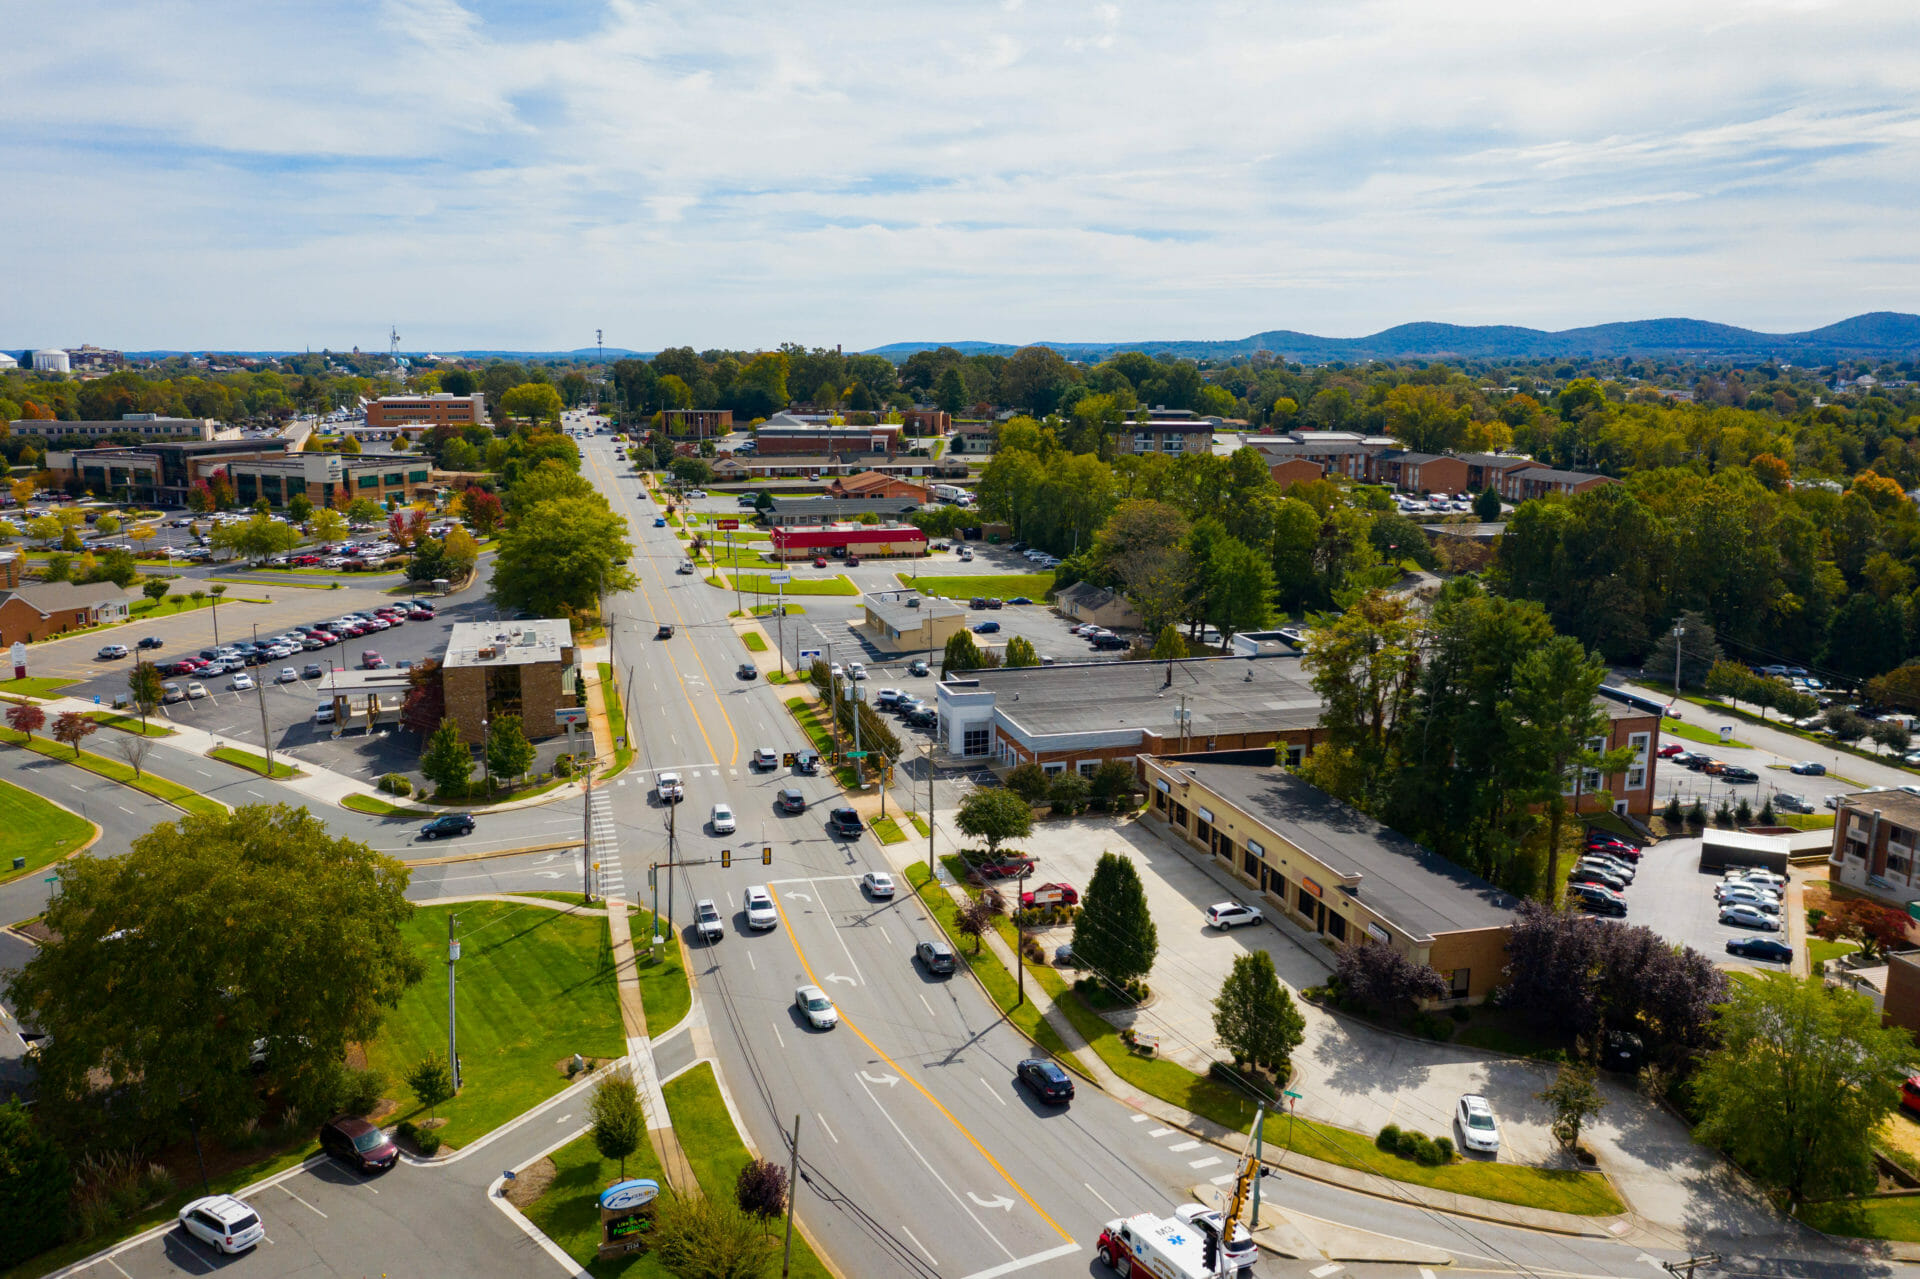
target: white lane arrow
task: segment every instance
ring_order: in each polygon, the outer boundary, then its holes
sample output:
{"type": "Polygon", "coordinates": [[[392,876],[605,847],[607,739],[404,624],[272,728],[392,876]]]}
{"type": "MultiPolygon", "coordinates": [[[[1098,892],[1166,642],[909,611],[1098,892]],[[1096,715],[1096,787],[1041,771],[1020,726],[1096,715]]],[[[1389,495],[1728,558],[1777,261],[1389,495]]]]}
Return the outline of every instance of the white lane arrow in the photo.
{"type": "Polygon", "coordinates": [[[804,893],[794,891],[787,894],[790,898],[798,900],[803,900],[811,902],[813,899],[808,895],[804,893]]]}
{"type": "Polygon", "coordinates": [[[546,854],[536,859],[533,865],[544,865],[551,862],[561,855],[556,852],[546,854]]]}
{"type": "Polygon", "coordinates": [[[825,976],[824,980],[828,982],[843,982],[850,985],[856,985],[858,984],[854,978],[845,976],[835,973],[830,973],[825,976]]]}
{"type": "Polygon", "coordinates": [[[543,871],[539,872],[535,872],[536,877],[559,880],[562,876],[560,872],[552,871],[543,871]]]}
{"type": "Polygon", "coordinates": [[[1015,1202],[1012,1198],[1002,1195],[990,1200],[983,1199],[969,1191],[966,1196],[978,1207],[985,1209],[998,1208],[1009,1213],[1015,1202]]]}
{"type": "Polygon", "coordinates": [[[868,1083],[877,1085],[894,1086],[899,1082],[899,1077],[889,1073],[876,1077],[862,1070],[859,1076],[868,1083]]]}

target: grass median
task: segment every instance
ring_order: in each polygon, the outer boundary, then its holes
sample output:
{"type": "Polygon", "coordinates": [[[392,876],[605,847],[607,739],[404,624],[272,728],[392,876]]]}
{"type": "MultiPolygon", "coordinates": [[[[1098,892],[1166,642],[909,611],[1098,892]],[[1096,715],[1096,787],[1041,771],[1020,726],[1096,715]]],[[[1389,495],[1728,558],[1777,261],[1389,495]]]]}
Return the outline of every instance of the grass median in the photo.
{"type": "Polygon", "coordinates": [[[93,823],[11,783],[0,781],[0,883],[28,874],[65,857],[87,843],[93,836],[93,823]],[[25,866],[14,871],[13,860],[24,857],[25,866]]]}
{"type": "Polygon", "coordinates": [[[394,804],[377,798],[355,794],[350,794],[341,800],[341,806],[354,811],[380,816],[427,817],[435,815],[429,810],[394,804]]]}
{"type": "Polygon", "coordinates": [[[769,647],[763,636],[756,632],[748,631],[741,635],[742,642],[749,651],[757,653],[768,651],[769,647]]]}
{"type": "Polygon", "coordinates": [[[860,593],[857,587],[842,574],[822,579],[796,578],[782,586],[774,586],[767,573],[734,573],[728,586],[743,592],[764,595],[784,594],[788,596],[854,596],[860,593]]]}
{"type": "MultiPolygon", "coordinates": [[[[262,755],[232,747],[221,746],[207,752],[209,757],[262,776],[268,775],[268,761],[262,755]]],[[[271,768],[271,779],[281,780],[303,775],[297,768],[275,759],[271,768]]]]}
{"type": "Polygon", "coordinates": [[[464,1079],[461,1096],[438,1106],[443,1141],[454,1147],[465,1145],[555,1094],[570,1082],[565,1068],[572,1055],[619,1059],[626,1050],[606,923],[603,917],[565,913],[529,903],[482,902],[417,909],[403,931],[427,967],[428,979],[408,989],[367,1051],[369,1064],[390,1074],[390,1094],[405,1100],[392,1121],[424,1116],[399,1079],[426,1054],[446,1052],[447,1012],[444,975],[450,914],[457,918],[454,935],[463,945],[457,968],[459,1048],[464,1079]]]}
{"type": "Polygon", "coordinates": [[[173,729],[163,724],[149,720],[144,722],[136,716],[107,711],[82,712],[101,726],[137,735],[153,738],[161,738],[175,735],[173,729]]]}
{"type": "Polygon", "coordinates": [[[144,771],[138,775],[129,765],[86,751],[75,753],[73,749],[47,739],[28,737],[11,729],[0,728],[0,741],[22,746],[40,755],[63,763],[72,764],[100,776],[119,782],[188,811],[209,814],[223,814],[229,810],[226,805],[203,796],[183,785],[144,771]]]}
{"type": "Polygon", "coordinates": [[[72,686],[76,681],[58,678],[29,676],[25,678],[0,681],[0,696],[11,695],[39,698],[51,698],[60,696],[62,690],[72,686]]]}
{"type": "Polygon", "coordinates": [[[1669,717],[1662,720],[1661,731],[1667,735],[1700,744],[1745,749],[1750,749],[1749,744],[1736,740],[1722,741],[1720,734],[1669,717]]]}
{"type": "Polygon", "coordinates": [[[614,763],[606,776],[611,776],[624,770],[631,762],[634,752],[631,744],[627,739],[627,727],[620,695],[611,663],[598,663],[597,667],[609,732],[616,743],[614,763]]]}
{"type": "Polygon", "coordinates": [[[929,576],[900,573],[895,575],[903,585],[914,587],[926,594],[965,599],[979,597],[1005,600],[1023,596],[1041,601],[1053,588],[1055,573],[1047,572],[1023,574],[929,576]]]}
{"type": "Polygon", "coordinates": [[[905,842],[906,836],[892,816],[874,818],[868,826],[883,845],[905,842]]]}

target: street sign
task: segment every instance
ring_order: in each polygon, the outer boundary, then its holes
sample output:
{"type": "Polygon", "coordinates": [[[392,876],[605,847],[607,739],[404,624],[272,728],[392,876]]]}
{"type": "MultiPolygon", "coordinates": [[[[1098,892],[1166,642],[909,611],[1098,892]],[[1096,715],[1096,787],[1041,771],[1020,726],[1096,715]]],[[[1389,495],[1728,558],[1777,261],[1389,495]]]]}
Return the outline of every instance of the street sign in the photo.
{"type": "Polygon", "coordinates": [[[554,711],[555,725],[570,727],[587,725],[588,721],[588,712],[586,708],[558,708],[554,711]]]}
{"type": "Polygon", "coordinates": [[[789,572],[773,572],[769,574],[769,583],[775,585],[782,585],[789,584],[792,580],[792,574],[789,572]]]}
{"type": "Polygon", "coordinates": [[[845,751],[845,757],[851,759],[861,759],[867,756],[868,752],[861,750],[845,751]]]}

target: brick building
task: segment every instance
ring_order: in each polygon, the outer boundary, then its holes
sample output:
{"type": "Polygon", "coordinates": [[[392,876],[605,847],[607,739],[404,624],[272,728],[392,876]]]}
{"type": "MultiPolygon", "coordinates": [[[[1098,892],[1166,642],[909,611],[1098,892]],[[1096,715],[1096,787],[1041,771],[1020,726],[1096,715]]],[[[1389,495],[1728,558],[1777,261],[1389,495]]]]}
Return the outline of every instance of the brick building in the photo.
{"type": "Polygon", "coordinates": [[[1899,906],[1920,899],[1920,869],[1916,869],[1916,848],[1920,848],[1920,797],[1897,789],[1845,795],[1838,802],[1829,860],[1829,876],[1837,882],[1899,906]]]}
{"type": "Polygon", "coordinates": [[[1506,945],[1517,901],[1507,893],[1277,767],[1141,757],[1138,764],[1150,797],[1145,820],[1203,859],[1213,860],[1246,886],[1257,904],[1336,944],[1371,939],[1390,946],[1408,960],[1436,969],[1448,983],[1447,1003],[1477,1003],[1503,983],[1506,945]]]}
{"type": "Polygon", "coordinates": [[[691,437],[701,439],[727,434],[733,430],[733,412],[729,409],[670,409],[661,411],[661,425],[667,434],[674,437],[691,437]]]}
{"type": "Polygon", "coordinates": [[[280,438],[158,441],[132,446],[77,450],[49,450],[44,461],[59,485],[71,491],[89,491],[102,496],[126,495],[128,500],[160,506],[185,506],[192,485],[237,461],[275,459],[285,457],[288,441],[280,438]]]}
{"type": "Polygon", "coordinates": [[[924,503],[928,500],[928,491],[925,485],[900,476],[879,471],[867,471],[834,479],[827,489],[833,498],[898,499],[924,503]]]}
{"type": "Polygon", "coordinates": [[[5,579],[16,585],[0,592],[0,645],[9,646],[16,642],[30,643],[95,625],[126,621],[129,615],[127,592],[110,582],[79,584],[61,582],[19,585],[18,559],[5,568],[5,579]]]}
{"type": "Polygon", "coordinates": [[[520,715],[527,738],[539,741],[565,731],[555,722],[554,711],[579,705],[575,690],[578,657],[569,621],[563,619],[454,624],[440,670],[445,715],[456,719],[462,740],[470,746],[482,746],[487,735],[486,722],[502,714],[520,715]]]}
{"type": "Polygon", "coordinates": [[[1468,466],[1464,459],[1448,455],[1439,455],[1391,449],[1373,459],[1374,476],[1379,482],[1388,484],[1403,492],[1414,493],[1457,493],[1465,490],[1468,479],[1468,466]]]}
{"type": "Polygon", "coordinates": [[[113,420],[41,421],[15,425],[16,432],[40,434],[51,440],[69,436],[100,437],[127,434],[138,436],[143,440],[212,440],[219,425],[214,419],[162,417],[152,413],[129,413],[113,420]]]}
{"type": "Polygon", "coordinates": [[[763,457],[775,455],[821,457],[873,454],[889,457],[904,451],[902,440],[904,428],[897,424],[856,425],[807,422],[788,414],[778,414],[759,425],[754,434],[755,451],[763,457]]]}
{"type": "Polygon", "coordinates": [[[348,502],[365,497],[383,505],[390,500],[410,501],[432,487],[432,466],[427,456],[412,454],[376,454],[358,455],[304,452],[275,457],[231,461],[224,467],[235,489],[238,506],[249,506],[263,496],[273,506],[283,506],[300,493],[317,507],[332,505],[338,495],[348,502]]]}
{"type": "Polygon", "coordinates": [[[1538,465],[1510,470],[1501,476],[1499,493],[1507,502],[1516,503],[1556,495],[1569,496],[1608,484],[1617,483],[1610,477],[1598,474],[1560,470],[1538,465]]]}
{"type": "Polygon", "coordinates": [[[1327,469],[1323,462],[1304,456],[1291,456],[1281,457],[1270,453],[1264,455],[1269,462],[1270,474],[1276,486],[1283,492],[1294,484],[1314,482],[1325,477],[1327,469]]]}
{"type": "Polygon", "coordinates": [[[369,428],[404,431],[416,436],[436,426],[462,427],[486,422],[484,393],[476,392],[467,396],[458,396],[447,393],[380,397],[367,405],[365,425],[369,428]]]}

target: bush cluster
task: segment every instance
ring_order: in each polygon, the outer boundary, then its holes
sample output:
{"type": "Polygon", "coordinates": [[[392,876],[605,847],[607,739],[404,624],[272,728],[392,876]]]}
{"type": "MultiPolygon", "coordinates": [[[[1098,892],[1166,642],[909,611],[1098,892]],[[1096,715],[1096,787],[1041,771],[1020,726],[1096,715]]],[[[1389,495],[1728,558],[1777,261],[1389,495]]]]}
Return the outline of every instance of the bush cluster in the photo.
{"type": "Polygon", "coordinates": [[[1443,1135],[1435,1138],[1410,1130],[1404,1130],[1391,1123],[1382,1128],[1376,1138],[1376,1146],[1383,1151],[1428,1167],[1442,1166],[1453,1161],[1455,1151],[1451,1138],[1443,1135]]]}
{"type": "Polygon", "coordinates": [[[412,783],[405,775],[397,773],[389,773],[380,778],[379,789],[387,793],[403,796],[412,794],[413,788],[412,783]]]}

